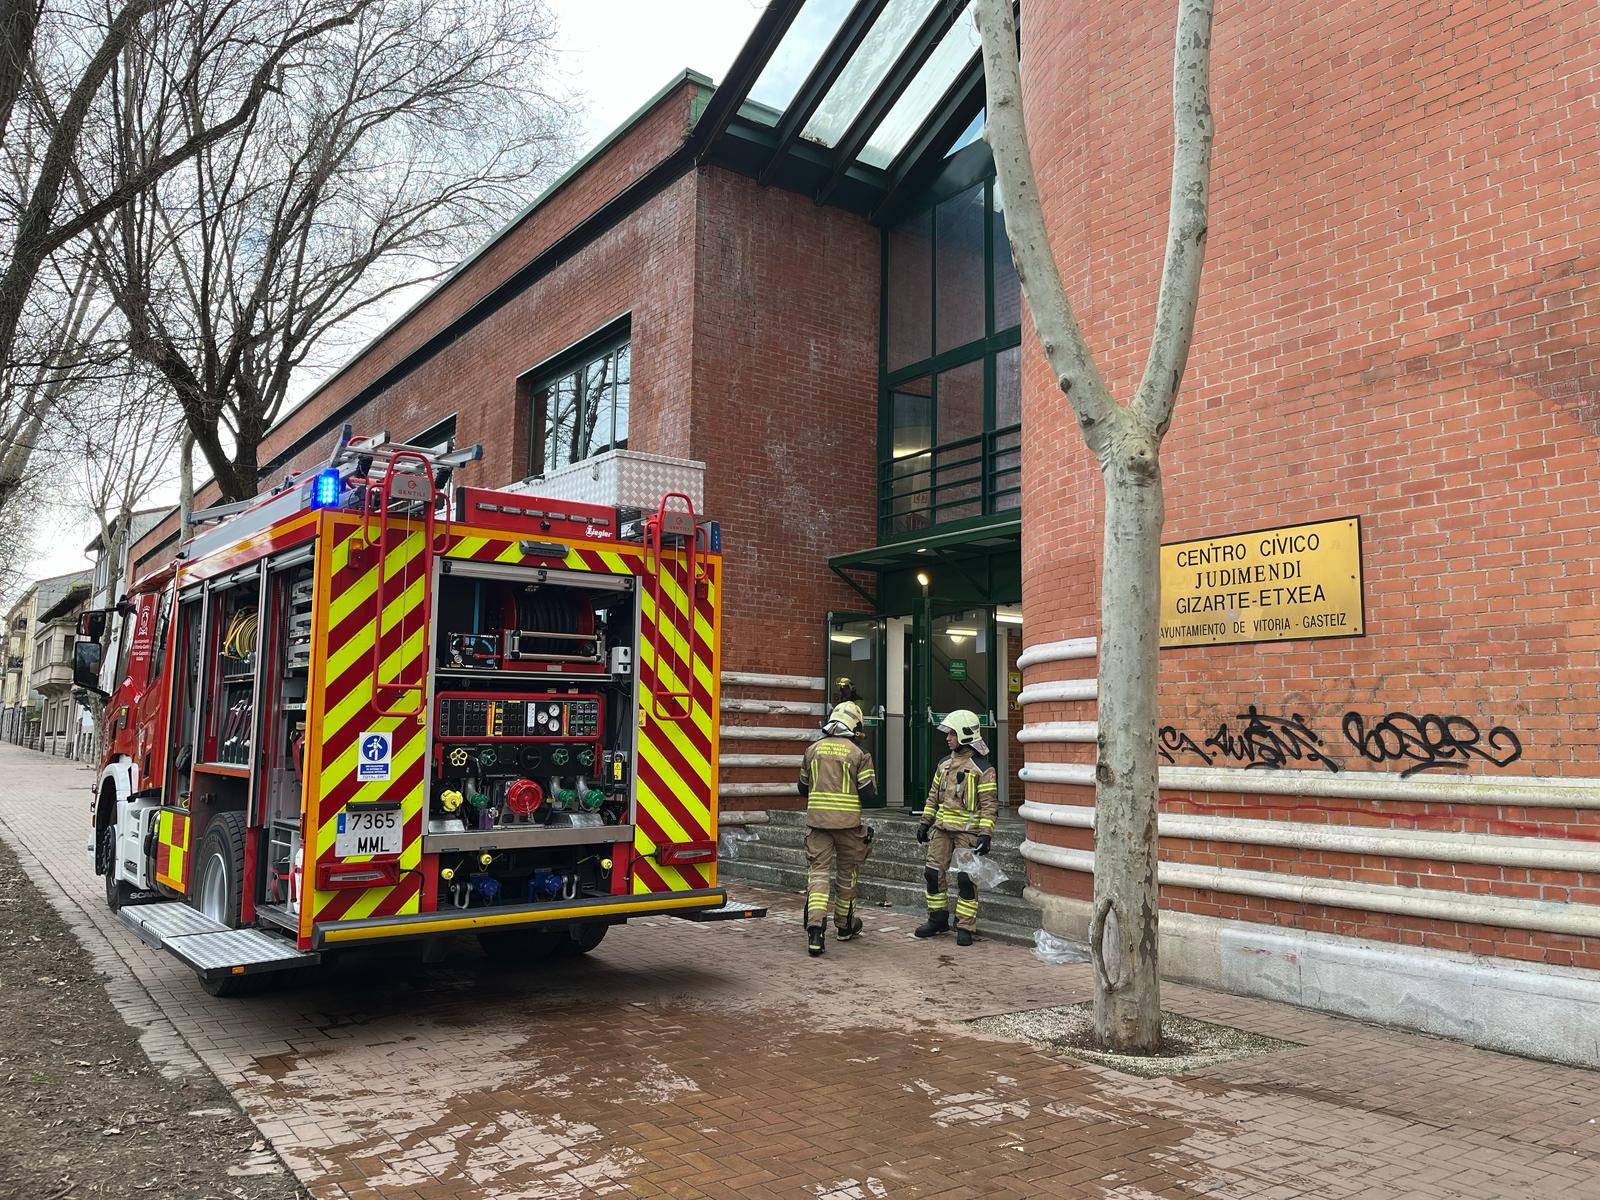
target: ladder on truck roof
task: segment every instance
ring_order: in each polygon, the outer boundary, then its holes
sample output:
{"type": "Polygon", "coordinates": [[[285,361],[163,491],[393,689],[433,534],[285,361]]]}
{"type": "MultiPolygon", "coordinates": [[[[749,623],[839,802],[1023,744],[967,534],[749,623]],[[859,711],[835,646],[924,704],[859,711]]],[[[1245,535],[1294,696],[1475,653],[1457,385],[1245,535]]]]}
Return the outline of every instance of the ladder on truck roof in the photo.
{"type": "Polygon", "coordinates": [[[336,491],[341,498],[354,478],[372,483],[374,467],[383,469],[378,484],[395,470],[396,459],[413,464],[405,473],[416,473],[418,462],[425,463],[435,492],[448,489],[455,469],[482,459],[482,445],[457,448],[452,439],[432,447],[393,442],[387,430],[372,436],[353,436],[350,424],[342,426],[326,460],[320,465],[287,475],[276,486],[247,500],[222,503],[192,512],[190,522],[198,531],[180,553],[192,562],[311,506],[318,480],[333,474],[337,477],[336,491]]]}

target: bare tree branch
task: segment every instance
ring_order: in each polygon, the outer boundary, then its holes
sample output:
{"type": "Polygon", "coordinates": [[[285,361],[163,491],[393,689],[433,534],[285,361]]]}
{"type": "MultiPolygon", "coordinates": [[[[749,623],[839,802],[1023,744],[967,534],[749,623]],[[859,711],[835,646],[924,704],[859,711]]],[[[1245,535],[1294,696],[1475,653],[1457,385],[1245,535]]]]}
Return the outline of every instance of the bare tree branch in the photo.
{"type": "Polygon", "coordinates": [[[977,0],[976,15],[980,27],[987,94],[987,122],[985,136],[993,154],[1005,204],[1007,234],[1011,243],[1013,260],[1040,340],[1060,388],[1067,394],[1090,446],[1098,453],[1117,409],[1093,359],[1064,288],[1048,234],[1030,153],[1023,110],[1016,24],[1012,0],[977,0]]]}
{"type": "MultiPolygon", "coordinates": [[[[247,131],[201,150],[192,171],[176,174],[130,200],[118,214],[119,241],[93,233],[134,354],[163,374],[182,407],[198,447],[225,497],[239,500],[255,493],[257,446],[289,401],[297,372],[360,334],[364,317],[405,291],[439,276],[468,246],[491,230],[568,153],[568,115],[541,87],[554,28],[543,5],[522,0],[416,0],[408,5],[375,6],[319,42],[319,70],[291,78],[256,108],[247,131]]],[[[172,140],[159,122],[197,124],[204,98],[191,89],[174,93],[176,107],[147,129],[126,118],[119,131],[131,160],[141,160],[140,138],[172,140]]]]}
{"type": "Polygon", "coordinates": [[[1174,154],[1169,210],[1168,239],[1150,352],[1134,405],[1142,420],[1161,435],[1168,429],[1191,343],[1200,287],[1209,217],[1209,184],[1214,126],[1210,102],[1211,0],[1181,5],[1174,54],[1174,154]]]}

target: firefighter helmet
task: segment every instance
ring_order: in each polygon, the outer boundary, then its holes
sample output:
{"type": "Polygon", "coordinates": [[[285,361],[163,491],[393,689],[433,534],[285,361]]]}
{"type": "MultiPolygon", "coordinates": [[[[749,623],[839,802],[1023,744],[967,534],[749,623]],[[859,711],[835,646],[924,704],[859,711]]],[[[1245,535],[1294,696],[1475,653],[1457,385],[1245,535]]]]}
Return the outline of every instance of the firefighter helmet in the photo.
{"type": "Polygon", "coordinates": [[[846,701],[835,706],[824,725],[825,732],[833,736],[857,736],[864,721],[864,716],[858,704],[853,701],[846,701]]]}
{"type": "Polygon", "coordinates": [[[960,709],[948,712],[936,726],[938,732],[955,735],[959,746],[978,748],[981,754],[983,742],[979,717],[972,710],[960,709]]]}

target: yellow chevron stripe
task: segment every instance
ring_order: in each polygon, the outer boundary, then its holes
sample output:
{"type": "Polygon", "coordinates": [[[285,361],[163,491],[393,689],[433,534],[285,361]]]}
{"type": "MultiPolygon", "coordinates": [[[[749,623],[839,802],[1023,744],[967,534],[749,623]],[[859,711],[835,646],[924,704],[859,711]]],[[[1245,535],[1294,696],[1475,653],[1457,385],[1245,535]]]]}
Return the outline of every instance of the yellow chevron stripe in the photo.
{"type": "MultiPolygon", "coordinates": [[[[654,655],[648,646],[642,644],[640,657],[643,663],[651,667],[656,676],[658,686],[668,691],[681,693],[688,690],[686,686],[671,665],[657,663],[654,655]]],[[[690,718],[703,737],[711,742],[711,715],[703,705],[691,701],[690,718]]],[[[668,722],[675,726],[677,722],[668,722]]]]}
{"type": "MultiPolygon", "coordinates": [[[[665,591],[670,599],[675,610],[675,616],[681,621],[682,616],[692,610],[694,617],[694,628],[697,635],[708,646],[713,644],[713,632],[710,625],[699,612],[697,607],[691,608],[686,593],[674,578],[664,577],[665,591]]],[[[708,592],[708,600],[715,603],[714,592],[708,592]]]]}
{"type": "MultiPolygon", "coordinates": [[[[641,638],[641,656],[654,667],[655,661],[651,635],[660,627],[660,637],[673,652],[673,656],[680,661],[690,659],[688,644],[679,631],[671,626],[670,622],[663,625],[659,622],[653,601],[647,594],[642,594],[643,630],[641,638]]],[[[710,653],[693,655],[692,664],[696,681],[710,694],[714,692],[710,653]]],[[[667,685],[682,691],[686,683],[675,671],[668,666],[662,673],[668,677],[667,685]]],[[[714,641],[708,640],[704,642],[708,649],[715,645],[714,641]]]]}
{"type": "MultiPolygon", "coordinates": [[[[375,565],[349,584],[332,599],[329,608],[329,628],[334,629],[361,607],[375,594],[377,586],[377,570],[375,565]]],[[[386,581],[407,568],[423,551],[423,537],[419,534],[411,534],[383,556],[386,581]]],[[[334,548],[333,571],[335,576],[348,567],[350,544],[349,540],[334,548]]]]}
{"type": "MultiPolygon", "coordinates": [[[[663,637],[679,657],[686,657],[688,652],[686,642],[680,631],[669,622],[663,632],[663,637]]],[[[693,662],[696,677],[702,687],[712,691],[709,655],[696,655],[693,662]]],[[[652,628],[658,623],[653,600],[647,593],[642,593],[645,620],[652,628]]],[[[709,626],[702,619],[696,626],[700,640],[708,647],[715,645],[714,636],[709,626]]],[[[675,616],[681,619],[683,611],[680,598],[675,604],[675,616]]]]}
{"type": "MultiPolygon", "coordinates": [[[[354,686],[348,695],[324,715],[323,736],[324,745],[331,741],[363,709],[369,707],[373,696],[373,678],[364,675],[354,686]]],[[[421,654],[426,631],[419,628],[384,659],[379,668],[381,677],[393,679],[398,671],[411,665],[421,654]]],[[[366,644],[361,653],[370,654],[375,634],[374,628],[370,623],[364,632],[366,644]]]]}
{"type": "MultiPolygon", "coordinates": [[[[399,777],[422,757],[427,741],[420,727],[403,747],[396,748],[392,756],[392,776],[399,777]]],[[[334,843],[337,829],[337,813],[332,813],[319,830],[316,843],[319,852],[334,843]]],[[[415,787],[402,798],[402,815],[408,817],[418,812],[423,788],[415,787]]],[[[405,718],[373,718],[373,729],[393,734],[405,718]]],[[[348,778],[355,768],[358,747],[353,746],[336,761],[346,765],[341,777],[348,778]]],[[[343,861],[369,861],[373,856],[351,856],[343,861]]],[[[325,785],[328,776],[324,773],[325,785]]]]}
{"type": "Polygon", "coordinates": [[[446,553],[446,557],[455,558],[471,558],[488,543],[488,539],[480,537],[464,537],[446,553]]]}
{"type": "MultiPolygon", "coordinates": [[[[669,761],[649,739],[641,739],[640,744],[640,753],[655,770],[663,786],[669,789],[697,823],[702,834],[709,828],[709,810],[706,804],[694,794],[696,790],[675,771],[669,761]]],[[[652,724],[658,726],[663,723],[656,722],[652,724]]]]}
{"type": "Polygon", "coordinates": [[[602,562],[604,562],[610,572],[614,574],[633,574],[626,561],[621,555],[613,551],[601,550],[599,554],[602,562]]]}
{"type": "Polygon", "coordinates": [[[710,764],[693,744],[678,722],[662,722],[653,722],[641,744],[649,743],[654,744],[657,728],[664,730],[667,738],[676,749],[685,766],[694,772],[695,778],[679,778],[682,784],[700,784],[702,790],[710,783],[710,764]]]}
{"type": "Polygon", "coordinates": [[[641,782],[638,786],[637,793],[639,801],[667,835],[670,841],[687,841],[694,840],[693,836],[679,823],[662,801],[650,788],[641,782]]]}
{"type": "MultiPolygon", "coordinates": [[[[369,620],[364,627],[350,636],[345,643],[329,656],[325,678],[330,683],[335,681],[364,655],[370,656],[376,633],[374,623],[369,620]]],[[[425,580],[417,578],[384,609],[384,629],[394,630],[403,618],[410,615],[409,609],[420,609],[425,580]]]]}
{"type": "MultiPolygon", "coordinates": [[[[651,865],[670,890],[690,890],[691,886],[681,873],[674,868],[668,867],[652,861],[651,865]]],[[[639,876],[635,875],[633,881],[633,890],[634,894],[643,893],[648,893],[650,889],[639,876]]]]}

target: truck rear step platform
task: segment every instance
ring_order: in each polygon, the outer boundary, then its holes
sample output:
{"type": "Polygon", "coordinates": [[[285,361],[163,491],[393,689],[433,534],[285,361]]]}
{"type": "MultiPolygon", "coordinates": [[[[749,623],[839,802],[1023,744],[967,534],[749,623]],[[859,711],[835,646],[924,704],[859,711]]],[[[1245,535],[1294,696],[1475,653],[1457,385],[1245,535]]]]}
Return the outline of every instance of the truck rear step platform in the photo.
{"type": "Polygon", "coordinates": [[[702,923],[751,918],[761,918],[768,914],[765,906],[729,899],[720,907],[677,914],[680,919],[702,923]]]}
{"type": "Polygon", "coordinates": [[[283,939],[255,929],[228,929],[181,901],[123,906],[117,914],[147,945],[168,951],[205,976],[243,975],[315,965],[321,958],[317,952],[302,952],[283,939]]]}

